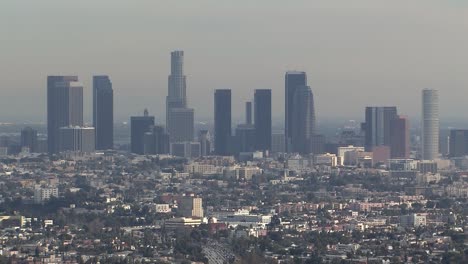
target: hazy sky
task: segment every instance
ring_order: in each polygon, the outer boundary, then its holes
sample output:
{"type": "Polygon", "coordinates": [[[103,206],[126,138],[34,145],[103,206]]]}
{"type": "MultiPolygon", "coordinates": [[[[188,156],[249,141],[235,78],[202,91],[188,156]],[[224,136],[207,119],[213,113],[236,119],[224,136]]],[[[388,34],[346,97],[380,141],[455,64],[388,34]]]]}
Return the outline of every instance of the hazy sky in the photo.
{"type": "Polygon", "coordinates": [[[420,116],[420,91],[424,88],[435,88],[440,90],[441,115],[447,117],[466,117],[468,93],[468,0],[340,0],[234,0],[190,0],[185,1],[141,0],[1,0],[0,5],[0,122],[25,118],[32,121],[45,121],[46,75],[78,75],[85,86],[85,116],[91,120],[91,79],[93,74],[109,74],[114,86],[116,120],[128,120],[128,116],[140,113],[146,106],[159,121],[163,121],[171,50],[180,49],[185,51],[185,67],[189,105],[196,109],[196,117],[212,119],[213,91],[217,88],[232,88],[234,116],[244,116],[243,103],[252,97],[255,88],[272,88],[274,117],[282,117],[284,112],[284,73],[288,70],[305,70],[308,74],[309,84],[314,92],[318,120],[336,117],[363,117],[364,107],[368,105],[396,105],[401,113],[413,116],[420,116]]]}

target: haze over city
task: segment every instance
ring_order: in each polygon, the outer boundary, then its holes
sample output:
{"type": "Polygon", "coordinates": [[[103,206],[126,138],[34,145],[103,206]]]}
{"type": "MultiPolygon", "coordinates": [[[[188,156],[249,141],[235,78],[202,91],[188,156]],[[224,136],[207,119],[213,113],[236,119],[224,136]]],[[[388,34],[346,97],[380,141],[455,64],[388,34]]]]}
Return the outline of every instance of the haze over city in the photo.
{"type": "Polygon", "coordinates": [[[111,76],[115,93],[115,121],[128,121],[128,116],[141,113],[146,106],[159,123],[164,123],[170,51],[180,49],[185,51],[185,69],[189,105],[195,109],[196,120],[213,120],[213,90],[223,88],[232,89],[233,119],[240,119],[243,115],[243,102],[253,99],[253,89],[272,88],[273,119],[282,120],[284,113],[284,73],[289,70],[299,70],[308,72],[308,81],[314,93],[318,121],[323,122],[330,118],[351,118],[362,120],[363,107],[371,105],[395,105],[403,113],[418,119],[421,113],[420,91],[425,88],[439,89],[440,95],[440,117],[460,119],[465,111],[468,94],[468,57],[465,51],[468,44],[468,5],[466,1],[437,1],[433,0],[393,1],[360,0],[354,1],[217,1],[120,1],[112,0],[67,2],[63,1],[44,0],[40,1],[5,1],[0,4],[0,122],[19,121],[46,122],[46,75],[77,75],[84,84],[85,122],[91,122],[91,103],[92,75],[105,74],[111,76]]]}
{"type": "Polygon", "coordinates": [[[17,0],[0,2],[0,263],[98,264],[386,264],[390,263],[445,264],[468,263],[468,104],[468,0],[239,0],[233,1],[211,0],[17,0]]]}

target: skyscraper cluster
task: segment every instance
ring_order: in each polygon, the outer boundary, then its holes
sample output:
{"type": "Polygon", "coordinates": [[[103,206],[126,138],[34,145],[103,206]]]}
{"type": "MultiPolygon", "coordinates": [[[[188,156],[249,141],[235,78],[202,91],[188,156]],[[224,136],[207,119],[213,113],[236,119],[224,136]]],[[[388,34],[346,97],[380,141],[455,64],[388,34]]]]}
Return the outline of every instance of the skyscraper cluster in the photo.
{"type": "Polygon", "coordinates": [[[149,116],[146,109],[143,116],[139,116],[131,117],[131,152],[138,154],[167,154],[175,152],[186,146],[191,146],[194,138],[194,109],[187,107],[186,84],[186,77],[184,74],[184,51],[173,51],[171,54],[171,71],[168,80],[168,93],[166,97],[166,128],[159,125],[155,125],[155,120],[154,116],[149,116]]]}
{"type": "Polygon", "coordinates": [[[107,76],[95,76],[93,81],[93,123],[95,127],[85,127],[83,119],[83,86],[79,81],[77,76],[49,76],[47,80],[47,122],[48,144],[48,153],[55,154],[66,151],[92,152],[96,149],[111,149],[113,146],[113,97],[112,84],[107,76]]]}
{"type": "Polygon", "coordinates": [[[216,155],[237,155],[243,152],[249,152],[258,151],[267,152],[271,150],[272,123],[271,104],[271,89],[256,89],[254,93],[254,122],[252,122],[252,102],[246,102],[246,119],[244,124],[239,124],[235,130],[235,135],[232,135],[232,128],[231,89],[216,89],[214,96],[214,128],[215,143],[214,147],[216,155]]]}
{"type": "Polygon", "coordinates": [[[409,158],[410,153],[409,144],[409,127],[407,118],[403,116],[398,116],[396,106],[388,106],[386,107],[366,107],[365,112],[365,121],[364,125],[365,135],[365,147],[367,151],[373,151],[377,150],[384,151],[386,147],[391,158],[409,158]]]}
{"type": "MultiPolygon", "coordinates": [[[[168,92],[166,98],[166,126],[157,125],[154,116],[150,116],[147,110],[140,116],[131,117],[131,137],[130,152],[137,154],[176,154],[191,158],[209,155],[238,155],[245,153],[261,152],[265,154],[272,152],[298,153],[303,155],[324,153],[333,149],[333,145],[326,144],[325,136],[318,133],[313,92],[307,81],[307,73],[300,71],[289,71],[285,73],[284,104],[285,110],[284,133],[272,132],[272,89],[254,89],[252,100],[245,103],[245,122],[232,127],[232,91],[228,89],[215,89],[214,94],[214,122],[213,137],[209,130],[200,130],[196,141],[194,141],[194,109],[187,106],[187,81],[184,72],[184,51],[171,51],[170,58],[171,69],[168,78],[168,92]]],[[[47,116],[48,152],[54,154],[64,151],[74,151],[91,152],[95,150],[105,150],[114,148],[113,88],[110,78],[104,75],[93,76],[93,127],[85,127],[83,120],[83,86],[79,81],[77,76],[49,76],[47,82],[47,116]]],[[[409,122],[407,117],[399,115],[395,106],[374,106],[365,108],[365,121],[362,126],[363,135],[350,131],[342,131],[340,146],[352,142],[379,157],[400,158],[410,158],[409,122]]],[[[438,90],[424,89],[422,93],[421,159],[432,160],[438,158],[439,136],[438,90]]],[[[450,138],[450,156],[468,154],[468,138],[463,131],[452,131],[450,138]]],[[[26,128],[22,131],[21,146],[35,152],[39,145],[36,131],[30,128],[26,128]]]]}

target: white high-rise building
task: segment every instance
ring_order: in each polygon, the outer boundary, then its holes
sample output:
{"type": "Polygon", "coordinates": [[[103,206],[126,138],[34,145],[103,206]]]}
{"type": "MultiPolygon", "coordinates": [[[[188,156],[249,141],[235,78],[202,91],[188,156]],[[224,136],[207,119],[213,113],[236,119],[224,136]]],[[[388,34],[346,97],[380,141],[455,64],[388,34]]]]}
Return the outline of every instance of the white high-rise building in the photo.
{"type": "Polygon", "coordinates": [[[424,89],[422,92],[422,133],[421,137],[422,141],[421,148],[421,159],[426,160],[433,160],[438,157],[439,149],[439,118],[438,91],[431,89],[424,89]]]}

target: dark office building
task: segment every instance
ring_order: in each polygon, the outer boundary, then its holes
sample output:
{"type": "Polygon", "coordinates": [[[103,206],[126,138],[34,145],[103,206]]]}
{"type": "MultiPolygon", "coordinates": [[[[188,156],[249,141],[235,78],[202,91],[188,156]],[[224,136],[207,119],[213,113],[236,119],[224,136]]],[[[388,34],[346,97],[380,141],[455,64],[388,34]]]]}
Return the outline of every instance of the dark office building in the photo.
{"type": "Polygon", "coordinates": [[[25,127],[27,128],[22,129],[21,134],[21,146],[22,148],[25,147],[29,148],[29,152],[33,153],[37,152],[37,130],[35,130],[30,127],[25,127]]]}
{"type": "Polygon", "coordinates": [[[54,154],[59,152],[59,131],[61,127],[78,126],[83,126],[83,87],[78,81],[78,76],[48,76],[47,81],[47,122],[48,144],[48,152],[54,154]]]}
{"type": "Polygon", "coordinates": [[[170,151],[170,139],[169,135],[162,126],[152,126],[149,131],[144,134],[144,154],[150,154],[148,155],[157,154],[168,154],[170,151]]]}
{"type": "Polygon", "coordinates": [[[289,150],[291,152],[297,152],[303,154],[309,154],[311,151],[311,143],[312,137],[316,134],[314,102],[313,94],[311,88],[307,86],[299,86],[295,88],[294,97],[292,102],[294,106],[293,108],[290,133],[291,146],[289,150]]]}
{"type": "Polygon", "coordinates": [[[256,149],[262,151],[271,149],[272,125],[272,107],[271,102],[272,98],[270,89],[256,89],[254,96],[254,114],[255,118],[254,119],[256,138],[256,149]]]}
{"type": "Polygon", "coordinates": [[[252,122],[252,102],[246,102],[245,108],[246,107],[245,111],[246,117],[246,124],[250,125],[254,124],[252,122]]]}
{"type": "Polygon", "coordinates": [[[170,142],[189,142],[193,141],[194,135],[194,109],[190,108],[170,108],[170,116],[171,120],[170,123],[172,130],[171,132],[168,130],[170,137],[170,142]]]}
{"type": "Polygon", "coordinates": [[[405,159],[409,158],[410,154],[410,143],[409,126],[409,122],[407,118],[402,116],[397,116],[395,119],[391,120],[390,125],[391,129],[390,130],[390,144],[391,158],[401,158],[405,159]]]}
{"type": "Polygon", "coordinates": [[[390,147],[391,135],[391,121],[397,118],[397,107],[366,107],[365,112],[365,146],[367,151],[372,151],[373,147],[385,145],[390,147]]]}
{"type": "Polygon", "coordinates": [[[59,152],[77,152],[90,153],[95,151],[95,131],[93,127],[85,127],[72,126],[68,127],[61,127],[59,133],[59,152]]]}
{"type": "Polygon", "coordinates": [[[449,156],[452,157],[460,157],[468,155],[468,130],[462,129],[452,129],[454,130],[450,130],[449,145],[449,156]]]}
{"type": "Polygon", "coordinates": [[[97,150],[104,150],[113,148],[113,93],[112,84],[108,76],[93,76],[93,125],[95,129],[95,142],[97,150]]]}
{"type": "Polygon", "coordinates": [[[325,153],[325,149],[326,139],[324,135],[312,135],[310,138],[310,153],[317,154],[321,154],[325,153]]]}
{"type": "Polygon", "coordinates": [[[285,74],[285,136],[286,152],[292,152],[292,139],[293,125],[294,99],[294,95],[297,87],[302,87],[307,85],[307,77],[305,72],[290,71],[285,74]]]}
{"type": "Polygon", "coordinates": [[[256,150],[255,145],[256,147],[256,130],[254,126],[246,124],[242,124],[237,126],[235,132],[235,142],[233,151],[237,154],[241,152],[252,152],[256,150]]]}
{"type": "Polygon", "coordinates": [[[137,154],[144,154],[144,139],[145,133],[150,131],[151,127],[154,126],[154,116],[149,116],[146,108],[143,116],[137,116],[131,117],[131,152],[137,154]]]}
{"type": "Polygon", "coordinates": [[[216,155],[229,155],[229,140],[231,136],[231,90],[227,89],[218,89],[215,91],[214,106],[214,113],[215,121],[214,119],[215,127],[215,146],[215,151],[214,151],[216,155]]]}

